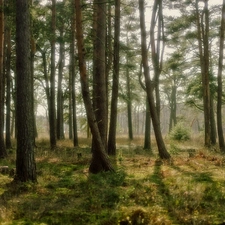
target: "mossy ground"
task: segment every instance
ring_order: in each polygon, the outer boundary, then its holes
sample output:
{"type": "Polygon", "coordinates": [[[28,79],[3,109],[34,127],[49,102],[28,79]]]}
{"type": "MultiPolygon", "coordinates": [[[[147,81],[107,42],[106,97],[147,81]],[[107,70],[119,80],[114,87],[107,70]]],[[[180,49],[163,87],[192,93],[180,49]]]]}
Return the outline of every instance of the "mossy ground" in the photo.
{"type": "MultiPolygon", "coordinates": [[[[13,178],[6,175],[0,174],[0,224],[5,225],[21,224],[48,225],[97,225],[156,224],[160,225],[165,224],[196,224],[220,224],[225,221],[225,157],[214,149],[208,150],[202,148],[203,144],[192,140],[184,143],[166,143],[173,159],[167,161],[158,159],[157,148],[153,145],[153,151],[142,150],[142,139],[137,139],[131,142],[121,138],[118,142],[118,152],[117,157],[111,159],[117,172],[113,173],[107,172],[95,175],[87,173],[91,157],[90,148],[90,140],[80,139],[80,148],[73,148],[70,141],[61,141],[56,150],[51,151],[46,140],[37,140],[36,159],[37,165],[38,183],[16,184],[12,182],[13,178]],[[78,159],[77,153],[82,153],[82,157],[78,159]]],[[[15,149],[13,149],[8,158],[0,161],[0,165],[15,168],[15,149]]]]}

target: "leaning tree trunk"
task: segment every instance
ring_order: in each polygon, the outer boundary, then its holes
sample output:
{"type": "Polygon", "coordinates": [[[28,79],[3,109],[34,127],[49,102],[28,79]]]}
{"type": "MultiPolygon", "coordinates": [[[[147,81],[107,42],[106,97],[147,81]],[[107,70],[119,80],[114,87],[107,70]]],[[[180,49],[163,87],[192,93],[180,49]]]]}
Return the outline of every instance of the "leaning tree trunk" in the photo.
{"type": "Polygon", "coordinates": [[[82,12],[81,14],[82,8],[80,2],[81,1],[75,0],[76,25],[76,34],[78,53],[79,64],[80,74],[80,79],[82,91],[82,95],[84,102],[85,107],[88,121],[96,147],[92,153],[92,161],[89,170],[92,173],[97,173],[103,171],[113,171],[113,168],[105,151],[105,147],[102,140],[101,134],[100,134],[97,122],[93,108],[89,89],[87,72],[86,67],[85,56],[85,52],[83,36],[82,23],[82,12]]]}
{"type": "Polygon", "coordinates": [[[145,27],[144,8],[144,0],[139,0],[140,23],[141,33],[141,44],[142,58],[142,62],[144,70],[145,81],[146,87],[146,91],[148,99],[153,126],[154,128],[155,136],[158,148],[160,158],[167,159],[171,158],[169,153],[168,153],[163,140],[160,127],[160,123],[157,112],[154,100],[153,91],[153,87],[150,78],[150,74],[148,62],[147,46],[146,41],[146,31],[145,27]]]}
{"type": "Polygon", "coordinates": [[[217,128],[219,143],[219,145],[221,152],[225,152],[225,145],[223,133],[222,114],[222,92],[222,78],[223,64],[224,46],[224,40],[225,22],[225,0],[223,0],[222,14],[220,30],[220,38],[219,57],[218,69],[217,82],[218,87],[217,94],[217,128]]]}

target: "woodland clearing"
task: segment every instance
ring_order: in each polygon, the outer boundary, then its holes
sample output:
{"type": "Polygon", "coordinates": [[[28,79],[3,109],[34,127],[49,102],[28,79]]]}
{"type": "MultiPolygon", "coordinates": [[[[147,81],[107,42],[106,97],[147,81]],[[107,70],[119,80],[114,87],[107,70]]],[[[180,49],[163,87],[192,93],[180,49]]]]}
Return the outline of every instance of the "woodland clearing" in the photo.
{"type": "MultiPolygon", "coordinates": [[[[115,173],[106,172],[98,174],[88,174],[88,168],[91,157],[90,145],[91,141],[85,138],[80,140],[79,148],[72,148],[72,141],[66,140],[59,142],[56,150],[51,151],[47,140],[37,140],[36,158],[38,179],[36,184],[31,183],[17,184],[12,182],[13,178],[6,174],[0,174],[0,224],[5,225],[23,224],[46,225],[122,225],[131,224],[136,225],[141,224],[145,225],[152,224],[162,225],[179,224],[225,224],[225,156],[219,153],[216,147],[209,150],[204,148],[201,141],[193,139],[185,142],[166,141],[168,150],[173,158],[168,161],[159,160],[156,147],[153,143],[152,151],[147,151],[142,148],[143,139],[139,138],[132,141],[122,138],[117,140],[117,156],[111,159],[115,168],[115,173]]],[[[0,166],[15,167],[15,149],[11,149],[8,158],[0,161],[0,166]]]]}

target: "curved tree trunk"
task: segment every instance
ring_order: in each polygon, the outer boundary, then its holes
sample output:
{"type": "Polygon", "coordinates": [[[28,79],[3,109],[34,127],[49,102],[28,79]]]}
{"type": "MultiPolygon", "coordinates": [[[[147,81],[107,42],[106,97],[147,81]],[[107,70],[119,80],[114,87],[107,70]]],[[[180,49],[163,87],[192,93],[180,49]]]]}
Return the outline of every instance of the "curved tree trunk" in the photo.
{"type": "Polygon", "coordinates": [[[152,60],[154,71],[154,79],[153,77],[154,84],[153,82],[154,87],[156,104],[156,108],[159,120],[160,120],[160,100],[159,83],[159,79],[161,72],[162,68],[162,64],[163,58],[162,60],[164,49],[164,27],[162,9],[162,0],[155,0],[154,3],[152,13],[150,31],[150,36],[151,52],[152,60]],[[155,33],[157,34],[157,38],[155,38],[155,33]],[[157,27],[157,31],[155,31],[156,26],[157,27]],[[162,42],[162,47],[161,45],[162,42]]]}
{"type": "Polygon", "coordinates": [[[153,87],[150,78],[150,74],[148,62],[147,46],[146,41],[146,31],[145,27],[144,8],[144,0],[139,0],[140,23],[141,31],[141,44],[142,58],[142,62],[144,70],[145,81],[146,85],[146,91],[148,99],[153,126],[154,128],[155,136],[158,148],[160,158],[165,159],[166,159],[170,158],[170,154],[168,153],[163,140],[160,128],[160,123],[157,112],[154,100],[153,91],[153,87]]]}
{"type": "Polygon", "coordinates": [[[88,121],[92,134],[95,145],[94,151],[92,153],[92,161],[89,170],[92,173],[97,173],[103,171],[113,171],[113,168],[105,151],[105,147],[101,136],[95,115],[92,105],[92,100],[91,102],[89,87],[86,67],[85,56],[85,52],[83,36],[82,23],[82,13],[81,15],[82,8],[80,4],[80,1],[76,0],[75,0],[76,26],[76,35],[78,51],[79,64],[80,74],[80,79],[82,91],[82,95],[84,102],[85,107],[88,121]]]}

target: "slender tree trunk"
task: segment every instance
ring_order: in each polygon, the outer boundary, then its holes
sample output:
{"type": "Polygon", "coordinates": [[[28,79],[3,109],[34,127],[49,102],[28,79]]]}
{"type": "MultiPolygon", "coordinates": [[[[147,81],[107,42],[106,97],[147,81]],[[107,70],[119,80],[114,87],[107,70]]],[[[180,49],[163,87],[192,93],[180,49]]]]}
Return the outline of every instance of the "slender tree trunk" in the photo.
{"type": "Polygon", "coordinates": [[[63,108],[63,98],[62,83],[63,77],[64,59],[64,39],[63,41],[64,30],[63,25],[60,30],[60,38],[61,40],[59,44],[60,48],[59,52],[58,73],[58,86],[57,91],[58,89],[57,96],[57,139],[60,140],[64,139],[65,138],[64,133],[64,127],[63,108]]]}
{"type": "Polygon", "coordinates": [[[117,110],[118,95],[119,83],[119,60],[120,62],[119,54],[119,50],[120,46],[119,46],[120,26],[120,0],[115,0],[115,12],[114,33],[114,47],[113,68],[113,79],[112,96],[111,103],[110,124],[109,130],[108,145],[108,153],[111,155],[116,155],[116,140],[117,110]]]}
{"type": "Polygon", "coordinates": [[[52,0],[52,13],[51,36],[51,65],[50,84],[51,85],[50,92],[50,97],[49,120],[50,138],[50,144],[52,149],[54,149],[56,146],[56,122],[55,95],[55,39],[56,21],[56,0],[52,0]]]}
{"type": "Polygon", "coordinates": [[[204,21],[200,19],[200,15],[198,5],[198,0],[196,0],[197,25],[199,51],[201,68],[202,82],[203,97],[204,115],[205,136],[205,146],[210,147],[211,143],[211,139],[210,110],[210,96],[209,75],[209,49],[208,45],[209,23],[209,18],[208,1],[204,1],[204,8],[202,13],[202,19],[204,16],[204,21]]]}
{"type": "Polygon", "coordinates": [[[210,121],[211,127],[210,125],[211,131],[210,133],[211,137],[210,136],[211,144],[214,145],[216,144],[217,133],[216,130],[216,123],[214,115],[214,103],[213,98],[211,93],[210,102],[210,121]]]}
{"type": "Polygon", "coordinates": [[[7,57],[6,64],[6,102],[6,148],[8,149],[12,148],[11,139],[10,123],[11,121],[11,74],[10,70],[11,64],[11,32],[10,28],[7,27],[6,30],[6,36],[7,44],[6,42],[7,47],[6,52],[6,59],[7,57]]]}
{"type": "Polygon", "coordinates": [[[159,83],[159,79],[161,72],[162,68],[162,64],[163,58],[162,60],[164,50],[164,26],[162,10],[162,0],[155,0],[154,2],[152,14],[150,30],[150,34],[151,52],[152,59],[154,71],[154,80],[153,78],[154,83],[154,87],[156,100],[156,105],[157,113],[160,121],[160,100],[159,83]],[[155,38],[155,28],[157,24],[157,38],[155,38]]]}
{"type": "Polygon", "coordinates": [[[220,28],[220,37],[219,56],[218,70],[217,81],[218,88],[217,91],[217,128],[219,143],[219,145],[221,152],[225,152],[225,145],[223,132],[222,115],[222,85],[223,87],[222,78],[223,64],[224,46],[224,41],[225,23],[225,0],[223,0],[222,13],[221,23],[220,28]]]}
{"type": "Polygon", "coordinates": [[[71,18],[71,35],[70,54],[70,71],[71,95],[71,103],[70,107],[72,114],[71,120],[73,127],[72,131],[73,135],[73,143],[74,147],[78,146],[79,142],[78,141],[77,122],[76,107],[76,97],[75,80],[76,76],[75,69],[75,62],[76,64],[75,55],[75,11],[74,2],[72,2],[73,12],[73,14],[71,18]]]}
{"type": "Polygon", "coordinates": [[[144,145],[144,149],[149,150],[151,150],[151,116],[149,106],[148,100],[146,97],[146,106],[145,121],[145,134],[144,145]]]}
{"type": "Polygon", "coordinates": [[[169,131],[171,131],[174,126],[175,126],[177,122],[176,117],[176,112],[177,108],[176,110],[177,106],[176,97],[177,88],[176,83],[175,85],[176,80],[174,80],[174,84],[173,84],[171,93],[170,102],[170,118],[169,131]]]}
{"type": "MultiPolygon", "coordinates": [[[[46,52],[39,47],[39,45],[37,45],[37,47],[38,51],[41,53],[43,64],[42,62],[43,66],[43,70],[45,85],[44,84],[46,96],[47,101],[48,109],[50,109],[50,87],[48,77],[47,62],[46,56],[46,52]]],[[[49,110],[48,111],[49,113],[49,110]]]]}
{"type": "Polygon", "coordinates": [[[4,89],[5,83],[4,81],[5,79],[3,67],[4,48],[4,1],[2,0],[0,0],[0,158],[5,158],[7,155],[4,138],[4,94],[5,88],[4,89]]]}
{"type": "Polygon", "coordinates": [[[105,73],[106,91],[106,112],[107,124],[106,128],[108,131],[108,123],[110,123],[110,121],[108,121],[109,113],[109,77],[110,71],[112,67],[113,54],[112,49],[112,39],[113,41],[112,34],[112,15],[111,11],[112,7],[111,8],[112,2],[108,2],[107,4],[106,2],[106,7],[107,11],[106,12],[106,21],[107,19],[106,26],[106,30],[105,53],[105,73]]]}
{"type": "Polygon", "coordinates": [[[160,158],[166,159],[170,158],[170,154],[168,153],[162,137],[160,126],[160,123],[156,109],[154,100],[152,83],[151,82],[150,78],[150,74],[148,62],[147,46],[146,41],[145,16],[144,18],[144,0],[139,0],[140,23],[141,31],[141,42],[142,60],[144,71],[145,81],[146,85],[146,89],[151,116],[155,134],[157,144],[160,158]]]}
{"type": "MultiPolygon", "coordinates": [[[[127,97],[127,110],[128,126],[128,136],[130,140],[133,140],[133,131],[132,114],[132,103],[131,94],[130,81],[129,70],[127,66],[126,71],[126,81],[127,97]]],[[[128,55],[125,57],[127,57],[126,62],[128,65],[128,55]]],[[[128,40],[127,41],[128,43],[128,40]]]]}
{"type": "Polygon", "coordinates": [[[92,153],[92,161],[89,170],[92,173],[97,173],[103,171],[113,171],[113,168],[105,151],[105,145],[104,147],[102,136],[101,136],[97,122],[93,108],[89,89],[88,79],[86,67],[85,56],[85,52],[83,36],[82,23],[82,8],[80,2],[81,1],[75,0],[76,25],[76,34],[78,53],[79,62],[80,76],[81,86],[82,90],[82,94],[87,115],[88,122],[91,129],[92,134],[95,141],[96,147],[92,153]]]}
{"type": "Polygon", "coordinates": [[[17,94],[16,106],[17,128],[17,144],[16,167],[16,172],[15,181],[19,181],[23,182],[30,181],[35,182],[37,181],[36,174],[36,165],[34,155],[34,127],[33,118],[34,114],[33,109],[33,79],[31,71],[30,62],[30,19],[29,4],[29,0],[21,0],[16,2],[16,64],[17,86],[16,90],[17,94]]]}
{"type": "MultiPolygon", "coordinates": [[[[30,55],[31,59],[30,62],[32,77],[34,77],[34,58],[36,50],[36,45],[33,35],[33,19],[31,14],[30,16],[30,44],[31,48],[30,55]]],[[[35,109],[34,104],[34,100],[33,103],[33,115],[34,131],[34,145],[36,146],[35,142],[35,138],[39,137],[38,136],[36,122],[36,117],[34,107],[35,109]]],[[[32,88],[33,98],[34,96],[34,84],[32,81],[32,88]]],[[[33,0],[30,0],[30,5],[32,8],[33,2],[33,0]]]]}

